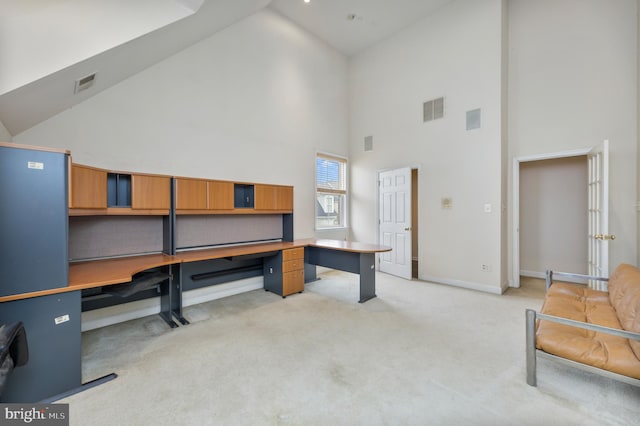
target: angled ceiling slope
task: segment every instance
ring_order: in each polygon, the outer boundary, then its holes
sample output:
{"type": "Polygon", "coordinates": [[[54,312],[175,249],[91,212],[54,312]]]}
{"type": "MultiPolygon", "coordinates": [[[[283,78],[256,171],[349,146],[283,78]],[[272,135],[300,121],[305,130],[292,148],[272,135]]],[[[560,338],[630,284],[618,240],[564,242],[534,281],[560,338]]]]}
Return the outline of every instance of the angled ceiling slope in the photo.
{"type": "Polygon", "coordinates": [[[11,64],[19,64],[17,69],[8,68],[6,58],[0,61],[0,121],[12,135],[16,135],[76,104],[252,14],[266,6],[271,0],[138,0],[134,2],[126,0],[24,0],[11,7],[3,7],[0,16],[0,55],[13,55],[11,64]],[[23,19],[43,19],[44,15],[49,18],[58,16],[60,20],[71,22],[69,16],[79,21],[82,15],[85,19],[50,40],[46,39],[48,33],[44,31],[31,37],[32,46],[24,46],[10,37],[23,19]],[[75,81],[96,72],[97,76],[91,89],[74,94],[75,81]],[[19,55],[34,51],[46,57],[44,61],[19,55]],[[105,16],[118,17],[113,25],[104,24],[105,16]],[[126,16],[118,13],[118,7],[128,7],[126,16]],[[12,42],[20,49],[6,49],[12,42]],[[72,50],[69,43],[75,43],[72,50]]]}

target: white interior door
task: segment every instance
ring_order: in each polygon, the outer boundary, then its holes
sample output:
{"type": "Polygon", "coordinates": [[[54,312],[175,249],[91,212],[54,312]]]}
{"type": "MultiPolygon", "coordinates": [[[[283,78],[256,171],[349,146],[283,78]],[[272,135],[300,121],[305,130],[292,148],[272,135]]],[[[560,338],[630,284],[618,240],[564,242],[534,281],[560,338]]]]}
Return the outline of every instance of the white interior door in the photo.
{"type": "Polygon", "coordinates": [[[379,173],[380,220],[379,231],[381,244],[392,247],[392,251],[382,253],[380,261],[380,271],[411,280],[412,274],[412,263],[411,200],[412,193],[411,184],[411,168],[403,168],[379,173]]]}
{"type": "MultiPolygon", "coordinates": [[[[588,227],[589,231],[588,258],[588,274],[603,277],[609,277],[609,253],[608,248],[609,241],[615,239],[615,235],[609,234],[609,214],[608,210],[609,202],[609,161],[608,142],[606,139],[601,145],[594,147],[588,155],[588,227]]],[[[590,281],[589,287],[599,290],[606,290],[606,283],[599,281],[590,281]]]]}

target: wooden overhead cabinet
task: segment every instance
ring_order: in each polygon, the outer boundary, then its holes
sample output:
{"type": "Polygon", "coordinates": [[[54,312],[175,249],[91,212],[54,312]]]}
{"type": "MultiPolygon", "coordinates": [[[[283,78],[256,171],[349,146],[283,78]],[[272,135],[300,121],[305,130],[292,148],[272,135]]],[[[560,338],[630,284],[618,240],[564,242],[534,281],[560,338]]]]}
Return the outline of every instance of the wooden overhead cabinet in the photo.
{"type": "Polygon", "coordinates": [[[293,211],[293,188],[288,186],[255,184],[255,210],[293,211]]]}
{"type": "Polygon", "coordinates": [[[208,209],[213,210],[232,210],[234,207],[234,183],[225,181],[207,181],[208,197],[208,209]]]}
{"type": "Polygon", "coordinates": [[[70,208],[93,209],[103,209],[107,207],[107,172],[104,170],[75,164],[71,164],[70,195],[70,208]]]}
{"type": "Polygon", "coordinates": [[[131,195],[132,193],[131,209],[137,209],[166,210],[170,209],[170,178],[166,176],[160,176],[131,174],[131,195]]]}
{"type": "Polygon", "coordinates": [[[202,179],[178,178],[176,180],[176,210],[207,210],[207,181],[202,179]]]}

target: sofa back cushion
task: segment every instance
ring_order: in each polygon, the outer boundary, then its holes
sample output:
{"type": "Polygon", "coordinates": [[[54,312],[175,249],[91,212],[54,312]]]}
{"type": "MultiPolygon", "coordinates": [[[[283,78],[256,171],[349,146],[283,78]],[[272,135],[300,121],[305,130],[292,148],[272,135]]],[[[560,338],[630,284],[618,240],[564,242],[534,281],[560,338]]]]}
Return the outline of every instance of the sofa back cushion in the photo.
{"type": "MultiPolygon", "coordinates": [[[[632,265],[625,264],[621,264],[614,271],[609,280],[608,286],[610,301],[615,310],[621,325],[624,330],[640,333],[640,270],[632,265]]],[[[636,356],[640,359],[640,341],[634,340],[629,340],[631,346],[636,356]]]]}

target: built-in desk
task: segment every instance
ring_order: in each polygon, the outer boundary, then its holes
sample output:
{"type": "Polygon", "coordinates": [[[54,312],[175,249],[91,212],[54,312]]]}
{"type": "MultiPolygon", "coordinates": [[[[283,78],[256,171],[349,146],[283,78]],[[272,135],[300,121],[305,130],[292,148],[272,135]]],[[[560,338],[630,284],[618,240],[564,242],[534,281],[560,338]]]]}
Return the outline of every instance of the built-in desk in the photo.
{"type": "Polygon", "coordinates": [[[181,260],[172,256],[161,253],[147,255],[133,256],[78,262],[69,264],[69,289],[80,290],[113,285],[122,285],[133,282],[135,275],[156,268],[165,267],[167,275],[166,283],[160,286],[160,315],[171,328],[177,327],[172,318],[172,312],[176,307],[176,294],[179,290],[179,283],[174,283],[172,265],[178,264],[181,260]]]}
{"type": "MultiPolygon", "coordinates": [[[[299,243],[306,245],[305,260],[306,265],[322,266],[359,274],[360,278],[360,304],[375,297],[375,253],[390,251],[391,247],[382,246],[371,244],[339,240],[315,239],[299,240],[299,243]]],[[[308,282],[316,279],[315,274],[315,268],[305,268],[305,281],[308,282]]]]}
{"type": "Polygon", "coordinates": [[[135,274],[156,267],[171,265],[181,261],[175,257],[161,253],[154,254],[88,261],[72,263],[69,266],[69,288],[75,290],[79,290],[109,285],[125,283],[131,281],[135,274]]]}
{"type": "MultiPolygon", "coordinates": [[[[360,297],[359,302],[363,303],[375,297],[375,253],[390,251],[390,247],[364,243],[337,240],[317,239],[304,239],[291,242],[280,242],[205,249],[178,253],[175,257],[180,259],[182,263],[223,258],[229,258],[276,252],[301,247],[305,248],[304,262],[305,266],[305,282],[316,281],[315,265],[360,274],[360,297]]],[[[275,279],[283,279],[279,277],[275,279]]]]}
{"type": "MultiPolygon", "coordinates": [[[[136,256],[71,263],[69,267],[69,286],[0,297],[0,322],[8,322],[21,319],[28,327],[27,337],[30,355],[28,364],[12,372],[7,383],[7,389],[0,399],[0,402],[50,402],[113,379],[118,376],[111,374],[86,383],[82,383],[81,352],[81,316],[82,290],[131,282],[136,274],[155,268],[169,268],[180,260],[164,254],[152,254],[141,256],[136,256]]],[[[170,304],[172,300],[172,287],[171,274],[169,269],[167,284],[161,285],[161,316],[170,325],[177,327],[171,318],[170,304]]]]}
{"type": "Polygon", "coordinates": [[[263,258],[265,281],[267,273],[271,275],[270,280],[281,280],[282,270],[273,270],[268,267],[270,260],[282,255],[282,251],[304,247],[305,283],[316,279],[315,265],[318,265],[360,274],[360,303],[375,297],[375,253],[389,251],[390,247],[342,241],[306,239],[289,242],[273,242],[202,249],[179,252],[175,255],[153,254],[77,262],[69,264],[69,285],[65,287],[0,297],[2,317],[10,318],[32,317],[34,324],[30,329],[37,334],[28,336],[30,347],[41,353],[48,353],[52,350],[59,355],[51,366],[44,364],[35,370],[27,368],[17,369],[12,377],[15,393],[3,398],[3,402],[30,401],[52,401],[115,378],[114,373],[89,383],[81,384],[81,347],[80,308],[82,290],[121,285],[133,282],[146,271],[159,269],[167,274],[166,283],[161,284],[161,317],[172,327],[177,327],[172,316],[184,324],[189,324],[182,316],[182,266],[190,263],[219,259],[230,260],[255,257],[263,258]],[[57,328],[64,327],[68,328],[65,341],[48,341],[46,337],[53,327],[57,328]],[[48,371],[48,378],[32,373],[35,371],[48,371]],[[56,323],[49,321],[51,317],[56,318],[56,323]]]}

